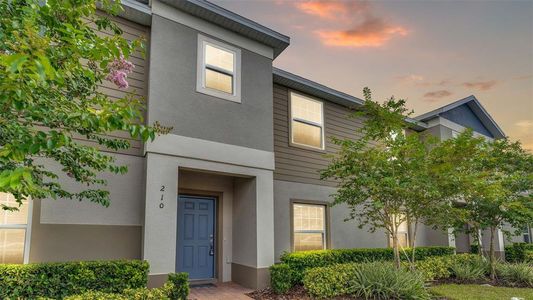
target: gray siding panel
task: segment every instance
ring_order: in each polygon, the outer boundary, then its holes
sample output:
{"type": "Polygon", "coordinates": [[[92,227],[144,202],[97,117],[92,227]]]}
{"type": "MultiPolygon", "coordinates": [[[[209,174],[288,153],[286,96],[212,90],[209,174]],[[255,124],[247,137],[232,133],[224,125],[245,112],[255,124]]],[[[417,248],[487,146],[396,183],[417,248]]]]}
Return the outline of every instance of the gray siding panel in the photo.
{"type": "Polygon", "coordinates": [[[274,179],[319,185],[336,186],[335,182],[331,180],[320,180],[319,171],[327,167],[330,161],[330,156],[338,151],[341,148],[331,142],[331,137],[354,139],[359,139],[361,135],[358,131],[362,126],[362,119],[349,116],[351,111],[347,108],[324,100],[325,131],[326,143],[325,152],[309,150],[291,146],[289,144],[289,118],[288,109],[289,88],[275,84],[273,93],[274,97],[273,105],[274,107],[274,136],[275,166],[274,179]]]}

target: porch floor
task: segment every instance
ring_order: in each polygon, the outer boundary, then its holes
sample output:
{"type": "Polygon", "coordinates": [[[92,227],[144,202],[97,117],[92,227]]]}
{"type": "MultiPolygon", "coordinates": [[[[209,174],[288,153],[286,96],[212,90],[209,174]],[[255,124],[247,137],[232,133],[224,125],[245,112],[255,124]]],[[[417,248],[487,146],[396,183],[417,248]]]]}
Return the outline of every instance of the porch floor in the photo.
{"type": "Polygon", "coordinates": [[[205,286],[199,286],[197,287],[191,286],[190,290],[189,299],[194,300],[248,300],[252,299],[244,294],[254,291],[253,290],[245,288],[235,283],[231,282],[226,283],[218,283],[213,285],[205,286]]]}

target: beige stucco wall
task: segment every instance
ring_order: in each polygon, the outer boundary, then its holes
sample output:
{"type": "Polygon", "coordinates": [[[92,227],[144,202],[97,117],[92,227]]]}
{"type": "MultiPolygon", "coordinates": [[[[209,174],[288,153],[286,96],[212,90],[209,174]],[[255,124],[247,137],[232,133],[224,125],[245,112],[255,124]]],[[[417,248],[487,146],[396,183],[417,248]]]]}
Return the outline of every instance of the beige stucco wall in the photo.
{"type": "Polygon", "coordinates": [[[33,214],[31,232],[29,263],[42,262],[51,262],[97,260],[124,259],[141,259],[141,226],[121,226],[97,225],[53,224],[44,224],[40,222],[40,218],[41,200],[34,200],[33,205],[33,214]]]}

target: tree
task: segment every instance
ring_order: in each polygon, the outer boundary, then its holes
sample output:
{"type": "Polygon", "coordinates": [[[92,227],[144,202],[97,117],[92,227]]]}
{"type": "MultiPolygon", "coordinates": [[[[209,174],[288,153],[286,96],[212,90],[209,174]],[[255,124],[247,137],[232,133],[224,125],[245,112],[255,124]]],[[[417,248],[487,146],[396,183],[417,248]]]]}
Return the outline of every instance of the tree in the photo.
{"type": "Polygon", "coordinates": [[[448,141],[447,150],[454,153],[467,151],[470,157],[456,164],[457,171],[460,175],[462,186],[462,200],[459,204],[458,209],[462,210],[461,215],[464,223],[470,224],[475,231],[482,230],[489,230],[490,234],[489,253],[489,260],[491,264],[491,278],[495,279],[495,258],[494,243],[498,229],[503,231],[507,235],[512,233],[504,229],[503,224],[509,224],[518,231],[524,226],[533,222],[533,176],[533,156],[522,148],[520,142],[512,142],[507,139],[502,139],[493,141],[474,137],[472,131],[468,130],[460,135],[455,139],[448,141]]]}
{"type": "Polygon", "coordinates": [[[435,175],[437,170],[433,169],[433,162],[430,158],[433,140],[424,138],[414,131],[407,134],[408,128],[405,118],[409,114],[405,106],[405,101],[392,98],[381,104],[372,100],[370,89],[364,88],[365,103],[363,109],[356,114],[364,116],[364,125],[361,130],[363,136],[360,140],[333,139],[334,143],[341,146],[340,150],[332,159],[331,163],[321,174],[321,178],[332,178],[338,181],[338,188],[334,196],[333,206],[341,203],[348,204],[349,212],[347,220],[358,219],[360,229],[366,225],[371,233],[378,229],[383,229],[391,236],[396,267],[400,267],[400,255],[398,241],[398,232],[400,225],[410,219],[416,224],[431,214],[443,210],[439,207],[450,207],[436,200],[442,200],[444,193],[440,190],[445,184],[435,184],[435,175]],[[425,204],[421,208],[421,200],[425,204]]]}
{"type": "MultiPolygon", "coordinates": [[[[19,205],[27,198],[61,197],[81,200],[86,199],[106,206],[110,203],[108,191],[92,186],[106,183],[97,175],[104,171],[120,174],[128,171],[125,166],[116,165],[112,156],[105,154],[96,148],[76,141],[75,137],[79,136],[96,143],[103,149],[116,150],[131,147],[126,139],[109,137],[109,133],[118,130],[127,131],[131,136],[146,141],[155,138],[156,133],[165,133],[169,129],[155,124],[151,127],[143,124],[143,99],[131,94],[121,99],[112,99],[98,91],[98,85],[105,80],[113,82],[120,88],[127,88],[127,75],[134,66],[126,59],[143,44],[139,40],[130,42],[121,37],[122,31],[106,16],[115,14],[121,9],[120,2],[99,1],[100,8],[107,14],[96,14],[97,0],[12,0],[0,2],[0,107],[0,191],[13,194],[19,205]],[[42,162],[43,158],[59,163],[64,173],[81,183],[87,185],[87,189],[77,193],[64,190],[58,180],[58,174],[46,169],[42,162]],[[113,33],[109,36],[97,35],[98,30],[108,30],[113,33]]],[[[2,209],[11,210],[18,208],[3,205],[2,209]]]]}

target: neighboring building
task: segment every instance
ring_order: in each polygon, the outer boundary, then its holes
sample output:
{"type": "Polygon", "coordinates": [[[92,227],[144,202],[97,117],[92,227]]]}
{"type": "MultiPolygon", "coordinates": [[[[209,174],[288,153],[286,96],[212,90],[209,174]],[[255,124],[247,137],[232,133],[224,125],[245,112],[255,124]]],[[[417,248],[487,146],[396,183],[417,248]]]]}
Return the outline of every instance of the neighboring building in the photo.
{"type": "MultiPolygon", "coordinates": [[[[160,285],[169,272],[186,271],[195,279],[233,281],[253,289],[268,284],[268,267],[276,262],[283,251],[330,248],[387,247],[390,240],[384,232],[369,233],[364,229],[357,229],[355,222],[344,222],[345,210],[342,206],[331,208],[326,206],[335,190],[335,181],[320,180],[318,171],[329,165],[324,154],[333,154],[340,148],[330,142],[330,136],[359,139],[360,118],[346,118],[352,109],[362,105],[362,100],[272,66],[273,60],[290,44],[288,37],[203,0],[152,0],[150,6],[143,3],[123,0],[126,11],[116,20],[123,29],[127,38],[145,37],[149,45],[146,57],[134,54],[131,59],[136,66],[130,80],[130,90],[148,98],[147,121],[174,127],[172,132],[144,145],[132,139],[133,149],[113,154],[119,163],[128,165],[130,171],[124,176],[105,175],[112,200],[110,207],[106,208],[93,203],[50,199],[31,201],[17,214],[0,212],[0,263],[112,259],[147,259],[150,264],[150,286],[160,285]]],[[[477,134],[495,139],[504,137],[503,132],[475,98],[471,96],[412,120],[412,130],[426,130],[444,140],[467,128],[473,128],[477,134]]],[[[417,245],[457,245],[459,251],[468,251],[470,241],[468,236],[455,237],[423,226],[418,233],[417,245]]],[[[124,93],[108,85],[101,87],[113,97],[120,97],[124,93]]],[[[72,188],[79,188],[70,178],[63,178],[63,185],[72,188]]],[[[403,243],[408,242],[407,226],[403,226],[403,243]]],[[[531,242],[530,230],[521,238],[531,242]]],[[[11,201],[9,195],[3,194],[0,201],[11,201]]],[[[49,164],[50,170],[59,170],[57,165],[49,164]]],[[[498,250],[503,251],[503,242],[500,238],[498,250]]]]}

